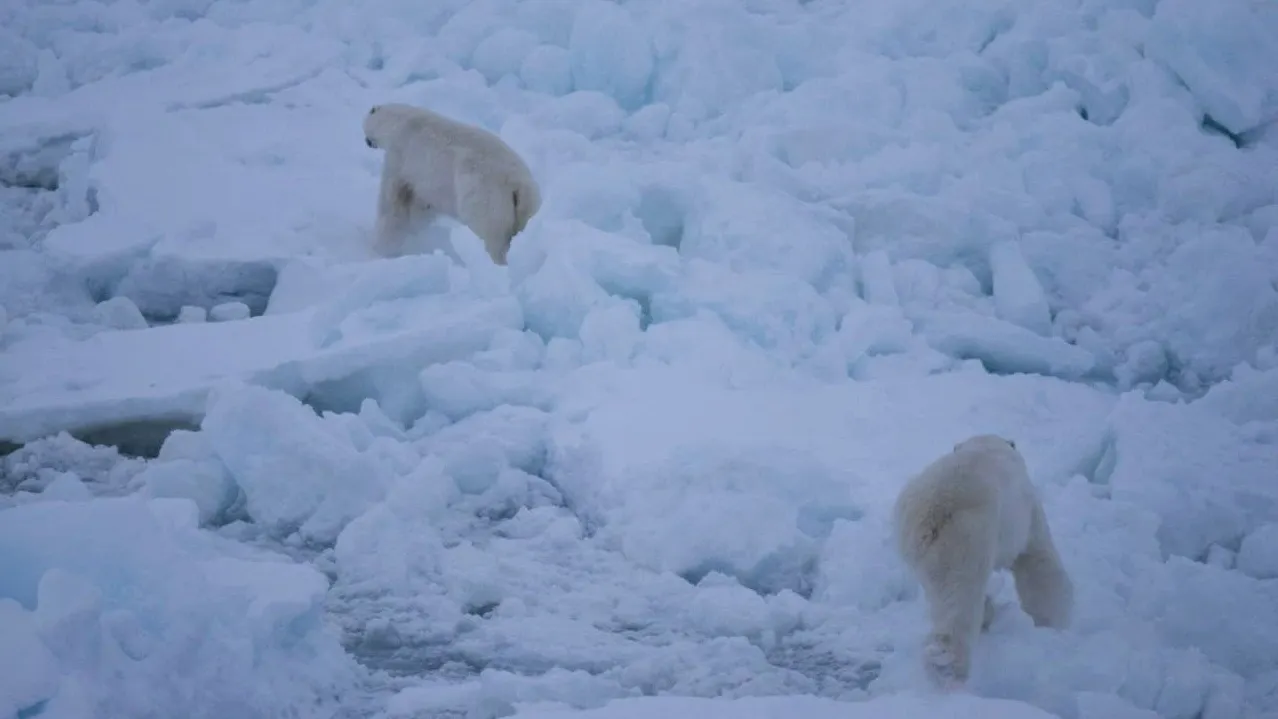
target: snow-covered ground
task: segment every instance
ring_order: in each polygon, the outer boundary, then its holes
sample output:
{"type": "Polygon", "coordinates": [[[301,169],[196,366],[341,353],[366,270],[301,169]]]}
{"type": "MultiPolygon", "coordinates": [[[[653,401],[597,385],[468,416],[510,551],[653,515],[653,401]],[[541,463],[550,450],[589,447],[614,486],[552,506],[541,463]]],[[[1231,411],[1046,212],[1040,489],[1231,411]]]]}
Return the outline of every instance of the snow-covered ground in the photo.
{"type": "Polygon", "coordinates": [[[0,718],[506,717],[955,717],[998,719],[1278,718],[1278,10],[1264,0],[368,0],[16,0],[0,4],[0,452],[0,718]],[[1065,632],[1033,628],[1004,576],[994,585],[1004,609],[978,646],[969,696],[931,697],[917,667],[926,614],[917,587],[889,548],[887,513],[903,480],[963,438],[982,431],[1013,437],[1029,462],[1079,597],[1075,624],[1065,632]],[[374,102],[417,103],[498,132],[525,156],[541,183],[545,206],[497,268],[468,229],[447,221],[420,239],[423,253],[386,261],[368,251],[381,153],[367,148],[359,124],[374,102]]]}

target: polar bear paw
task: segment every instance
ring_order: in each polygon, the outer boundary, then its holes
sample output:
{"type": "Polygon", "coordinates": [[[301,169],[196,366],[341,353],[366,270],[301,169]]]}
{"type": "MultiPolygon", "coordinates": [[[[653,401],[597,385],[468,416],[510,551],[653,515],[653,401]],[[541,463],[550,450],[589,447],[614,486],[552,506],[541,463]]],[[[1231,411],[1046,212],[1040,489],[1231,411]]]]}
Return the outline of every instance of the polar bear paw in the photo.
{"type": "Polygon", "coordinates": [[[925,646],[923,660],[930,680],[943,691],[954,691],[963,688],[968,678],[969,666],[968,654],[962,643],[947,635],[933,635],[925,646]]]}

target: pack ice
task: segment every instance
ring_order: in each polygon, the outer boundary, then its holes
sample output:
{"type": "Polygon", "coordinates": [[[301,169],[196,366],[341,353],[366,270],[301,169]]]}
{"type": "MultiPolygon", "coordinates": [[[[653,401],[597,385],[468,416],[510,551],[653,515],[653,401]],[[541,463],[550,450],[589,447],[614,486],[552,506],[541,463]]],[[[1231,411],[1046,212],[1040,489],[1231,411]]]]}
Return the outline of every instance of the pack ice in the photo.
{"type": "Polygon", "coordinates": [[[1270,719],[1278,715],[1278,64],[1278,10],[1250,0],[609,1],[593,0],[394,2],[173,0],[145,3],[8,2],[0,25],[0,718],[193,717],[293,718],[992,717],[999,719],[1270,719]],[[937,695],[920,674],[926,605],[890,544],[890,508],[904,480],[967,436],[1006,435],[1024,452],[1078,597],[1074,624],[1061,631],[1034,628],[1003,575],[990,582],[997,616],[978,642],[966,691],[937,695]],[[374,258],[371,247],[381,157],[360,136],[363,113],[383,101],[419,105],[497,133],[524,157],[542,186],[543,206],[498,268],[466,227],[446,220],[416,230],[405,257],[374,258]]]}

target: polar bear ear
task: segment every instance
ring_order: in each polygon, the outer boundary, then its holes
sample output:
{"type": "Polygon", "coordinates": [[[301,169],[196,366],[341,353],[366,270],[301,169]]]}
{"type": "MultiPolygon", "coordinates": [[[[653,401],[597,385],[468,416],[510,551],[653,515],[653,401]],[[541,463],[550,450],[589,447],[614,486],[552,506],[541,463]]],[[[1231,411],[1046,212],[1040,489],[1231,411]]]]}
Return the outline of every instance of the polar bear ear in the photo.
{"type": "Polygon", "coordinates": [[[1006,439],[1007,443],[1014,449],[1018,448],[1017,447],[1016,443],[1014,440],[1010,439],[1006,439]]]}
{"type": "Polygon", "coordinates": [[[369,115],[375,114],[379,109],[381,105],[373,105],[368,112],[369,115]]]}

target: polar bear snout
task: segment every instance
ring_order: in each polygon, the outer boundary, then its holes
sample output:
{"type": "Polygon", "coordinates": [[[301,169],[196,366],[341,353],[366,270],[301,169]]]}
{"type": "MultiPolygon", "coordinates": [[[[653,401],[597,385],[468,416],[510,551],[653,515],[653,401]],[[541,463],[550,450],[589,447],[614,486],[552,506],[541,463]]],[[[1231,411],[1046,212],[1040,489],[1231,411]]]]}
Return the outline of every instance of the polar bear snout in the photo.
{"type": "Polygon", "coordinates": [[[368,110],[363,124],[363,128],[365,135],[365,142],[368,148],[376,149],[379,147],[378,143],[373,139],[373,135],[378,133],[377,129],[373,125],[378,123],[373,123],[372,117],[384,106],[380,105],[374,105],[368,110]]]}

